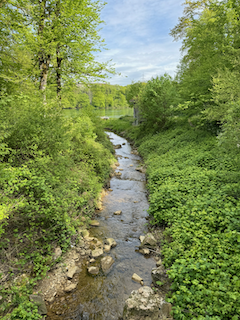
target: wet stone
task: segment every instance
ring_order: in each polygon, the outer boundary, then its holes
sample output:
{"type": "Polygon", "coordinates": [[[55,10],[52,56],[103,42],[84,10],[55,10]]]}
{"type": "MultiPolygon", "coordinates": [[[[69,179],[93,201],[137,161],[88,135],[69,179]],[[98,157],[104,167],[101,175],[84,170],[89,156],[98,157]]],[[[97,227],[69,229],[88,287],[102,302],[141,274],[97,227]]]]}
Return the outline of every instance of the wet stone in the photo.
{"type": "Polygon", "coordinates": [[[132,275],[132,280],[141,284],[142,286],[143,284],[143,279],[135,273],[132,275]]]}
{"type": "Polygon", "coordinates": [[[114,215],[121,215],[122,213],[122,211],[120,210],[116,211],[115,210],[114,215]]]}
{"type": "Polygon", "coordinates": [[[117,245],[116,241],[112,238],[107,238],[105,242],[106,242],[106,244],[110,246],[112,248],[116,247],[117,245]]]}
{"type": "Polygon", "coordinates": [[[108,256],[101,259],[101,265],[102,269],[105,274],[109,272],[112,265],[113,265],[114,261],[112,257],[110,256],[108,256]]]}
{"type": "Polygon", "coordinates": [[[73,283],[69,281],[68,280],[67,284],[64,289],[65,292],[70,292],[74,290],[75,288],[76,290],[77,284],[78,283],[73,283]]]}
{"type": "Polygon", "coordinates": [[[98,248],[92,251],[92,257],[94,258],[101,257],[99,256],[103,255],[103,250],[98,248]]]}
{"type": "Polygon", "coordinates": [[[95,227],[99,226],[100,223],[96,220],[91,220],[90,222],[90,226],[94,226],[95,227]]]}
{"type": "Polygon", "coordinates": [[[93,275],[97,275],[99,272],[99,268],[97,267],[92,266],[87,269],[89,271],[87,272],[93,275]]]}

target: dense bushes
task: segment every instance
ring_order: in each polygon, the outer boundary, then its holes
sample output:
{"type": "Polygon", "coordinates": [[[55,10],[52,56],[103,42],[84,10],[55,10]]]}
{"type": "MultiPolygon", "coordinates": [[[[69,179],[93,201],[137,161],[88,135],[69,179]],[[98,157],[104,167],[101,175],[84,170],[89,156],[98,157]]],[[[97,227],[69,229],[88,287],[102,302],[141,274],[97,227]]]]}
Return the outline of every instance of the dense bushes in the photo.
{"type": "MultiPolygon", "coordinates": [[[[79,116],[74,118],[66,117],[61,107],[54,101],[42,103],[37,92],[35,96],[9,96],[1,100],[1,125],[0,158],[0,217],[1,221],[0,232],[0,265],[4,282],[24,272],[36,280],[40,278],[53,265],[52,255],[54,248],[59,245],[64,251],[69,247],[72,241],[76,241],[76,232],[81,223],[80,216],[85,215],[91,215],[94,210],[99,193],[108,176],[113,158],[111,151],[110,143],[104,134],[101,122],[95,119],[91,110],[79,111],[79,116]]],[[[3,299],[3,311],[8,311],[10,307],[6,297],[14,290],[10,287],[1,292],[3,299]]],[[[13,297],[11,307],[18,306],[19,302],[13,297]]]]}
{"type": "Polygon", "coordinates": [[[141,127],[126,127],[126,120],[122,120],[113,126],[121,132],[121,121],[126,133],[134,138],[139,150],[147,165],[148,184],[150,205],[149,214],[153,217],[152,224],[165,226],[165,242],[163,252],[165,266],[172,281],[171,293],[168,300],[173,303],[174,319],[212,319],[216,320],[229,319],[238,319],[240,312],[240,269],[239,265],[240,253],[240,229],[239,225],[240,215],[240,183],[238,153],[236,149],[227,150],[217,145],[217,139],[210,132],[191,127],[186,119],[175,118],[175,122],[166,130],[155,134],[144,131],[141,127]]]}

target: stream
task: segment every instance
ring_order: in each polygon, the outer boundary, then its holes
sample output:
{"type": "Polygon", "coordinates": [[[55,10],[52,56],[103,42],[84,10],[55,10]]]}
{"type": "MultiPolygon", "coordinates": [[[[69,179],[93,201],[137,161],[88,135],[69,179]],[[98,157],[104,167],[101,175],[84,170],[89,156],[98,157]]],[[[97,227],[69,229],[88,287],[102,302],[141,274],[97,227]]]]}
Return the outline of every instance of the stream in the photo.
{"type": "MultiPolygon", "coordinates": [[[[150,286],[151,282],[151,270],[156,265],[154,258],[148,258],[138,252],[138,247],[140,244],[139,236],[144,235],[147,231],[146,221],[148,205],[145,174],[135,170],[141,163],[141,158],[137,155],[133,154],[130,144],[123,138],[111,132],[106,132],[114,145],[120,144],[122,147],[116,150],[116,154],[119,164],[115,172],[122,172],[120,177],[115,176],[111,179],[110,184],[111,190],[103,198],[103,209],[99,214],[98,220],[100,223],[100,227],[93,227],[90,231],[90,236],[95,237],[103,241],[107,238],[114,238],[118,245],[105,255],[110,255],[115,261],[110,271],[106,276],[102,273],[96,276],[89,275],[87,271],[87,266],[83,266],[81,273],[79,275],[79,282],[76,290],[65,295],[63,302],[61,304],[61,315],[53,314],[47,317],[47,320],[63,319],[92,320],[116,320],[121,318],[125,301],[129,296],[132,290],[138,289],[141,285],[131,280],[133,273],[137,273],[144,281],[144,285],[150,286]],[[113,215],[116,210],[122,210],[122,215],[113,215]]],[[[92,265],[99,265],[101,257],[92,265]]]]}

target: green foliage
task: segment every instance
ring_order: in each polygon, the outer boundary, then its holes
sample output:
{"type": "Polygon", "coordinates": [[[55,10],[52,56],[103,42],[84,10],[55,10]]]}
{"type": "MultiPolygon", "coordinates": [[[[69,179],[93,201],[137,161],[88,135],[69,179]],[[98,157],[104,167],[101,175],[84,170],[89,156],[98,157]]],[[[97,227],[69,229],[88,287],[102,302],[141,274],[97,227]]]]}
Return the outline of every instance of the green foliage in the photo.
{"type": "Polygon", "coordinates": [[[142,82],[135,82],[137,83],[132,83],[132,84],[127,86],[126,93],[126,98],[128,102],[130,107],[134,105],[134,102],[131,100],[135,100],[135,103],[138,103],[138,98],[141,92],[144,88],[146,84],[142,82]]]}
{"type": "MultiPolygon", "coordinates": [[[[51,266],[55,263],[52,259],[54,247],[60,246],[64,252],[70,245],[72,237],[76,237],[76,230],[80,224],[79,216],[83,214],[91,215],[95,207],[95,202],[104,183],[109,176],[110,168],[113,158],[109,141],[103,131],[102,123],[94,116],[92,111],[87,109],[79,112],[79,116],[72,118],[66,117],[59,105],[53,100],[49,100],[48,104],[42,104],[42,99],[36,91],[34,95],[5,96],[2,100],[1,117],[2,121],[0,130],[5,133],[1,136],[0,195],[0,217],[1,221],[0,234],[0,262],[5,275],[11,270],[15,270],[14,273],[30,271],[33,277],[37,280],[44,276],[51,266]]],[[[24,319],[27,315],[28,304],[18,303],[12,318],[24,319]]],[[[5,312],[9,311],[7,306],[5,312]]]]}
{"type": "Polygon", "coordinates": [[[240,272],[239,264],[240,254],[240,229],[239,225],[240,213],[240,198],[239,153],[238,149],[227,150],[217,144],[216,137],[208,131],[190,126],[186,118],[177,117],[169,129],[158,133],[149,131],[142,131],[142,126],[138,127],[138,135],[135,127],[126,129],[126,121],[118,120],[111,126],[120,132],[124,128],[127,135],[132,137],[139,146],[138,150],[143,157],[147,166],[147,174],[150,206],[149,213],[152,218],[152,224],[165,226],[165,240],[163,247],[164,264],[172,281],[171,293],[168,299],[173,305],[174,319],[237,319],[240,312],[239,306],[240,302],[239,286],[240,272]]]}
{"type": "Polygon", "coordinates": [[[171,108],[175,98],[176,92],[172,79],[169,75],[165,74],[164,76],[154,78],[148,81],[145,87],[141,92],[138,103],[141,113],[141,117],[147,120],[147,125],[153,127],[160,128],[164,127],[166,123],[172,112],[171,108]]]}

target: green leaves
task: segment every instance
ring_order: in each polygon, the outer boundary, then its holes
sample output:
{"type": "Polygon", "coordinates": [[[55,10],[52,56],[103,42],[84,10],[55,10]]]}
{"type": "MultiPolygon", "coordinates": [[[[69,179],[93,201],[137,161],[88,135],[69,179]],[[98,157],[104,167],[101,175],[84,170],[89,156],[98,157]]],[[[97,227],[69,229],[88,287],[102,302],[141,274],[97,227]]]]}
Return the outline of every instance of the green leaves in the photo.
{"type": "Polygon", "coordinates": [[[162,252],[167,273],[172,281],[171,293],[168,301],[173,304],[174,319],[207,319],[211,320],[236,319],[240,313],[240,270],[239,266],[240,256],[239,220],[240,216],[240,190],[239,163],[237,159],[237,153],[233,149],[227,150],[218,146],[215,137],[205,130],[189,126],[187,119],[178,117],[167,130],[152,134],[150,129],[145,131],[140,128],[125,129],[126,120],[122,119],[114,126],[120,133],[123,129],[135,139],[135,143],[140,145],[138,150],[143,157],[148,167],[147,172],[150,208],[149,213],[152,217],[151,223],[165,227],[165,238],[162,252]]]}

